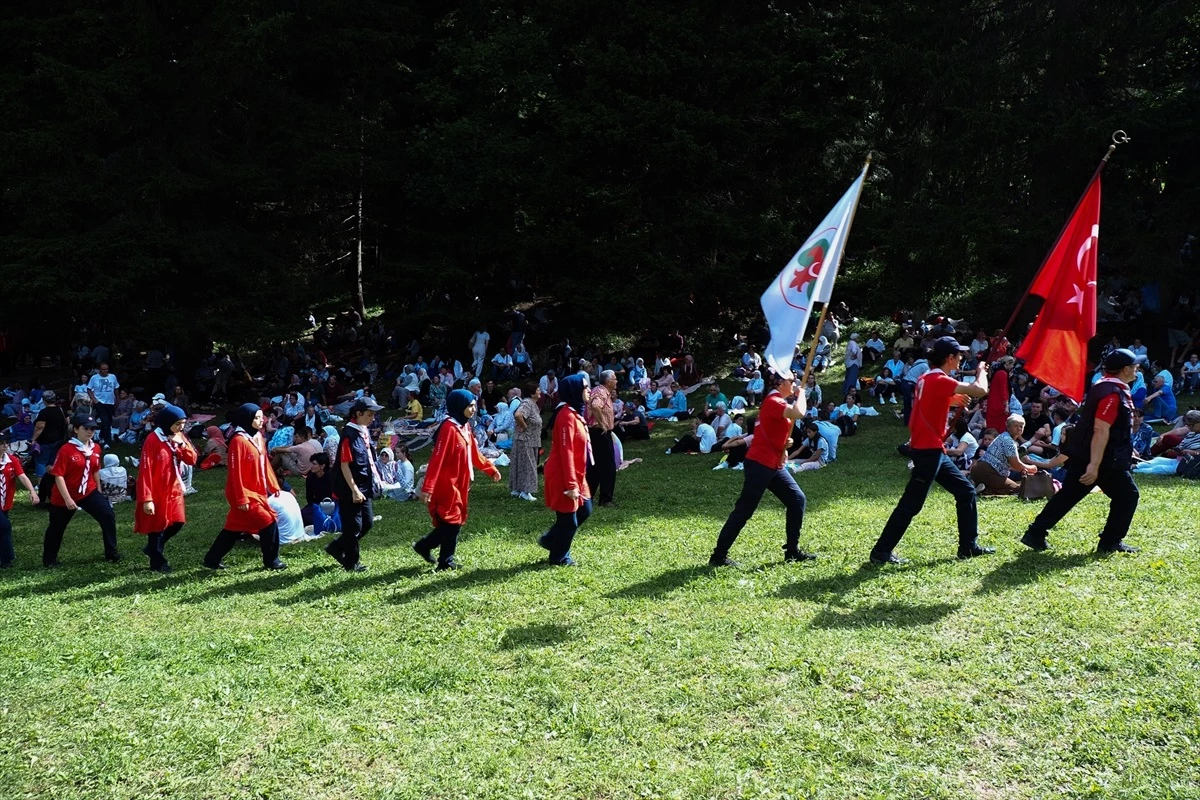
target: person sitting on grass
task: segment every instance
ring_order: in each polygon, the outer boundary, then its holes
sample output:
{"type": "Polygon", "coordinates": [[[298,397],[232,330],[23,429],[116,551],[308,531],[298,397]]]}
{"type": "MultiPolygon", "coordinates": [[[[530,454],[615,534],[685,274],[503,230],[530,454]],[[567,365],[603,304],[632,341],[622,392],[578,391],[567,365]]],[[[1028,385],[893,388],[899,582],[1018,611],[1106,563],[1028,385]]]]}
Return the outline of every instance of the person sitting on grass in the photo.
{"type": "Polygon", "coordinates": [[[1192,353],[1187,361],[1182,364],[1180,375],[1181,385],[1181,392],[1186,391],[1189,395],[1193,395],[1200,387],[1200,354],[1192,353]]]}
{"type": "Polygon", "coordinates": [[[757,419],[753,417],[746,420],[746,431],[730,437],[721,445],[721,449],[725,454],[721,461],[714,467],[714,471],[718,470],[729,469],[737,471],[743,471],[747,453],[754,437],[753,430],[757,419]]]}
{"type": "Polygon", "coordinates": [[[1166,475],[1171,476],[1176,475],[1183,462],[1200,457],[1200,410],[1192,409],[1185,414],[1183,420],[1187,432],[1175,447],[1150,460],[1135,464],[1133,471],[1138,474],[1166,475]]]}
{"type": "Polygon", "coordinates": [[[705,400],[704,406],[696,409],[695,416],[700,417],[709,422],[717,416],[717,407],[722,406],[728,409],[728,400],[715,382],[708,386],[708,390],[705,400]]]}
{"type": "Polygon", "coordinates": [[[718,402],[714,410],[713,415],[709,422],[717,433],[718,440],[727,438],[726,430],[733,425],[733,421],[727,410],[726,403],[718,402]]]}
{"type": "Polygon", "coordinates": [[[645,407],[648,413],[658,409],[659,405],[663,400],[663,393],[659,387],[657,380],[649,382],[649,390],[644,394],[645,407]]]}
{"type": "Polygon", "coordinates": [[[876,377],[871,388],[871,393],[877,400],[881,404],[889,402],[896,404],[896,383],[894,374],[889,368],[885,367],[881,370],[880,375],[876,377]]]}
{"type": "Polygon", "coordinates": [[[761,403],[764,394],[765,388],[764,380],[762,376],[761,370],[754,370],[745,388],[747,403],[751,408],[761,403]]]}
{"type": "Polygon", "coordinates": [[[1132,412],[1132,444],[1135,458],[1142,459],[1151,459],[1151,450],[1157,433],[1149,423],[1145,422],[1143,410],[1135,408],[1132,412]]]}
{"type": "Polygon", "coordinates": [[[862,410],[853,394],[847,394],[843,403],[835,409],[830,418],[837,424],[843,435],[849,437],[855,435],[858,425],[858,420],[862,410]]]}
{"type": "Polygon", "coordinates": [[[1008,418],[1005,432],[997,437],[988,447],[985,453],[975,461],[970,470],[970,478],[976,485],[976,495],[1014,495],[1020,488],[1020,484],[1012,476],[1031,475],[1037,472],[1037,467],[1022,460],[1019,454],[1018,441],[1025,429],[1025,419],[1021,415],[1013,414],[1008,418]]]}
{"type": "Polygon", "coordinates": [[[820,469],[829,464],[829,444],[821,434],[816,421],[808,419],[801,424],[802,440],[799,446],[788,454],[788,468],[794,472],[810,471],[820,469]]]}
{"type": "Polygon", "coordinates": [[[1160,421],[1166,423],[1173,423],[1178,416],[1176,400],[1172,388],[1166,381],[1162,372],[1153,377],[1151,388],[1145,399],[1143,407],[1146,411],[1150,422],[1160,421]]]}
{"type": "Polygon", "coordinates": [[[708,423],[696,418],[692,422],[693,432],[685,435],[676,440],[673,446],[666,451],[667,455],[683,453],[699,453],[706,454],[711,452],[718,442],[716,430],[708,423]]]}
{"type": "Polygon", "coordinates": [[[652,419],[680,420],[689,418],[691,415],[687,407],[687,398],[683,391],[677,389],[670,396],[667,407],[656,409],[647,414],[652,419]]]}
{"type": "Polygon", "coordinates": [[[964,417],[960,417],[954,421],[953,432],[947,443],[946,452],[960,469],[969,471],[979,449],[979,444],[977,439],[970,431],[968,422],[964,417]]]}

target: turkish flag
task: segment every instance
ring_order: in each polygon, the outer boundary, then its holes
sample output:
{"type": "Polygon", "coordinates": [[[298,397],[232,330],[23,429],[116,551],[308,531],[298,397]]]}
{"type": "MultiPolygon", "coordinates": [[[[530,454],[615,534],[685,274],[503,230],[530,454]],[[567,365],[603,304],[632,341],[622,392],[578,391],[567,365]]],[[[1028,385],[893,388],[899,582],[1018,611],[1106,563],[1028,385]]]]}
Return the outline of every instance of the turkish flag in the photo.
{"type": "Polygon", "coordinates": [[[1087,348],[1089,341],[1096,334],[1097,294],[1096,290],[1101,182],[1097,173],[1039,272],[1029,293],[1045,299],[1042,309],[1016,355],[1024,361],[1028,372],[1077,402],[1082,402],[1086,390],[1087,348]]]}

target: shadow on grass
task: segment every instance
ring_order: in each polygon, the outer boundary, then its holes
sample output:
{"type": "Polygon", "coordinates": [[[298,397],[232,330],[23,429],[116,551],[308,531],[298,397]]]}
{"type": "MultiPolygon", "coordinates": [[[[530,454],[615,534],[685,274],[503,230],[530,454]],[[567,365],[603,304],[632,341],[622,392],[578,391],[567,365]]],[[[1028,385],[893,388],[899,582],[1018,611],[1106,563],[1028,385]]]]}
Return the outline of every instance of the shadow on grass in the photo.
{"type": "Polygon", "coordinates": [[[874,627],[903,628],[916,627],[936,623],[960,608],[961,604],[938,603],[925,605],[900,602],[888,602],[854,608],[846,612],[825,608],[815,616],[810,627],[824,629],[848,629],[874,627]]]}
{"type": "Polygon", "coordinates": [[[387,599],[394,603],[405,603],[419,600],[432,595],[451,590],[466,588],[483,584],[503,581],[525,572],[550,567],[544,560],[507,567],[472,570],[460,570],[448,576],[438,575],[429,582],[396,594],[387,599]]]}
{"type": "Polygon", "coordinates": [[[639,583],[632,584],[610,593],[606,596],[611,599],[628,599],[661,597],[672,592],[705,575],[710,575],[713,571],[713,567],[693,565],[666,571],[639,583]]]}
{"type": "Polygon", "coordinates": [[[100,571],[87,575],[82,575],[79,568],[67,563],[50,571],[40,566],[29,572],[35,572],[36,576],[32,582],[21,581],[15,585],[0,592],[0,600],[14,598],[56,595],[128,577],[128,573],[124,562],[110,566],[98,559],[99,565],[93,563],[92,568],[100,571]]]}
{"type": "Polygon", "coordinates": [[[574,629],[572,625],[557,623],[543,623],[510,628],[506,630],[497,649],[506,650],[547,647],[563,643],[574,636],[574,629]]]}
{"type": "Polygon", "coordinates": [[[1082,566],[1094,560],[1094,555],[1078,553],[1062,556],[1050,553],[1025,550],[1014,558],[999,565],[983,577],[976,595],[985,595],[999,593],[1038,581],[1050,574],[1075,568],[1082,566]]]}
{"type": "Polygon", "coordinates": [[[391,583],[404,579],[411,579],[431,570],[426,566],[413,566],[385,572],[378,572],[364,576],[349,576],[332,584],[308,588],[287,597],[278,598],[276,602],[280,605],[292,605],[319,602],[332,595],[337,595],[349,592],[355,592],[378,585],[391,583]]]}
{"type": "Polygon", "coordinates": [[[212,584],[211,588],[181,599],[182,603],[195,604],[214,599],[274,591],[297,583],[319,573],[328,571],[330,567],[326,563],[311,566],[304,570],[268,571],[256,572],[257,577],[235,582],[229,582],[227,572],[205,570],[207,577],[206,583],[212,584]]]}
{"type": "Polygon", "coordinates": [[[794,581],[779,588],[777,594],[780,598],[816,601],[828,600],[828,595],[843,596],[852,592],[868,580],[934,567],[952,559],[937,559],[927,562],[915,562],[902,567],[877,566],[865,561],[856,571],[794,581]]]}

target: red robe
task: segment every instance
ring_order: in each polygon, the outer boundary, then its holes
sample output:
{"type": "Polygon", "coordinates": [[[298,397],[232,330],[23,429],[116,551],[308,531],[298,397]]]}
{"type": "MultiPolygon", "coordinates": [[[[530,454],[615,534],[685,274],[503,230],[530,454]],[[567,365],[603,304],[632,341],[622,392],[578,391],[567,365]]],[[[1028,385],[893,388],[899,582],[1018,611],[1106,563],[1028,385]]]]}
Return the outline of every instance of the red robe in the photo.
{"type": "Polygon", "coordinates": [[[431,495],[428,509],[435,526],[441,522],[458,525],[466,523],[468,511],[468,497],[473,476],[471,470],[482,470],[494,478],[498,478],[500,473],[493,463],[481,454],[468,424],[464,425],[449,420],[442,423],[438,431],[424,481],[423,490],[431,495]]]}
{"type": "Polygon", "coordinates": [[[581,417],[574,409],[565,406],[558,412],[554,425],[552,449],[544,468],[544,482],[545,502],[548,507],[559,513],[573,513],[581,507],[584,499],[590,499],[590,493],[586,478],[586,472],[590,451],[590,441],[587,428],[581,417]],[[575,501],[563,493],[572,489],[579,490],[580,498],[575,501]]]}
{"type": "Polygon", "coordinates": [[[179,473],[180,464],[195,466],[198,458],[198,452],[186,441],[181,445],[163,440],[155,430],[147,436],[143,447],[137,479],[134,533],[146,535],[162,532],[172,524],[185,522],[184,488],[179,473]],[[154,502],[155,515],[145,514],[144,507],[145,502],[154,502]]]}
{"type": "Polygon", "coordinates": [[[276,518],[267,500],[268,496],[278,494],[280,490],[274,471],[269,463],[265,442],[258,432],[252,437],[244,431],[239,431],[228,444],[228,473],[225,492],[230,508],[224,526],[226,530],[245,533],[255,533],[275,522],[276,518]],[[244,504],[249,506],[246,511],[239,510],[238,506],[244,504]]]}

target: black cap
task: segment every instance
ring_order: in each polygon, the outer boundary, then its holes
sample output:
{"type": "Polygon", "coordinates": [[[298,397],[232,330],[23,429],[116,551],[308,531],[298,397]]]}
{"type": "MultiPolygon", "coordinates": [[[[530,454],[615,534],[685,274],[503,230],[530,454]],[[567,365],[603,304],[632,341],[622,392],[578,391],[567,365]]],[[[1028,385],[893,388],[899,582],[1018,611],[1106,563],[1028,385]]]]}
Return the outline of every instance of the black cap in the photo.
{"type": "Polygon", "coordinates": [[[371,398],[365,396],[355,400],[350,409],[351,413],[360,413],[368,411],[378,412],[384,409],[371,398]]]}
{"type": "Polygon", "coordinates": [[[1122,348],[1113,351],[1106,356],[1103,362],[1104,369],[1108,372],[1114,373],[1134,364],[1137,362],[1137,357],[1130,349],[1122,348]]]}
{"type": "Polygon", "coordinates": [[[950,336],[943,336],[934,340],[931,348],[931,352],[935,361],[941,361],[955,353],[969,351],[970,347],[960,344],[958,340],[950,336]]]}
{"type": "Polygon", "coordinates": [[[71,424],[72,428],[79,427],[84,427],[95,430],[100,426],[99,421],[93,416],[85,414],[78,414],[72,417],[71,424]]]}

